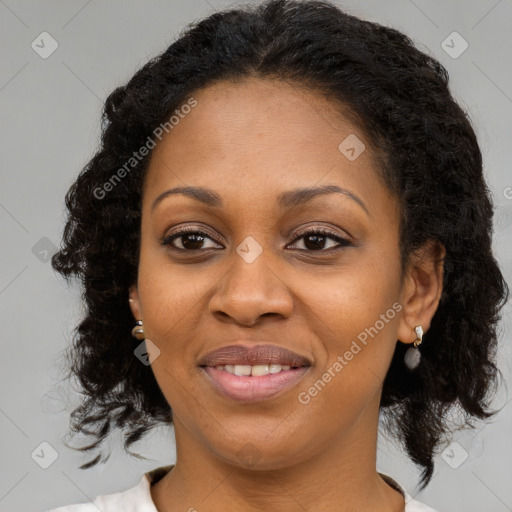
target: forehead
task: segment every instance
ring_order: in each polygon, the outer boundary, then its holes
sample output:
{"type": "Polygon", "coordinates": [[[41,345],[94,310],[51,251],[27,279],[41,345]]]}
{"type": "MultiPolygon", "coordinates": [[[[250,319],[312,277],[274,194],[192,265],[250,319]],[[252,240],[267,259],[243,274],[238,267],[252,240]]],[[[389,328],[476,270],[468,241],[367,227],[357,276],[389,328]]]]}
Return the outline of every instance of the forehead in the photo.
{"type": "Polygon", "coordinates": [[[274,196],[292,185],[308,187],[334,182],[361,194],[378,194],[383,185],[377,175],[369,143],[360,129],[345,116],[343,105],[328,99],[320,93],[291,82],[257,78],[249,78],[236,82],[220,81],[192,93],[197,105],[181,118],[154,148],[145,181],[145,190],[153,197],[164,189],[176,186],[199,185],[235,195],[256,198],[274,196]],[[350,161],[338,146],[347,138],[361,141],[365,148],[357,159],[350,161]]]}

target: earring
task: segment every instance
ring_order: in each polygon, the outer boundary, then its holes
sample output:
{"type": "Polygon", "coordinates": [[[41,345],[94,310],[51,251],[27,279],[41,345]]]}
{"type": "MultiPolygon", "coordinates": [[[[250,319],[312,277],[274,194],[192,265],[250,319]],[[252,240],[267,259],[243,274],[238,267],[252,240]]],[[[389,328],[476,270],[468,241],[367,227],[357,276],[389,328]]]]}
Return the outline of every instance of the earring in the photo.
{"type": "Polygon", "coordinates": [[[139,340],[143,340],[145,339],[145,335],[142,320],[138,320],[133,328],[131,332],[132,336],[139,340]]]}
{"type": "Polygon", "coordinates": [[[418,347],[422,342],[423,330],[421,326],[415,326],[416,337],[417,336],[413,343],[413,347],[409,347],[405,354],[404,359],[404,363],[411,371],[418,367],[421,359],[421,354],[418,347]]]}

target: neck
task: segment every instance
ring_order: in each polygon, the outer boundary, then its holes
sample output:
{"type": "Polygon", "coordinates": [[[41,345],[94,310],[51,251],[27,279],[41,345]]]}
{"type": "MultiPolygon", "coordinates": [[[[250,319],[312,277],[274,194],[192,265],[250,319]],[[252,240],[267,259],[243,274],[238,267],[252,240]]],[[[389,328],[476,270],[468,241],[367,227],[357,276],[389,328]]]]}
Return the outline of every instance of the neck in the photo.
{"type": "Polygon", "coordinates": [[[376,471],[376,452],[378,412],[370,417],[361,418],[350,430],[332,439],[327,448],[316,455],[281,468],[269,470],[245,469],[221,459],[191,437],[179,422],[175,420],[177,462],[173,470],[151,488],[152,497],[159,512],[172,512],[180,510],[207,512],[221,510],[252,512],[277,509],[283,512],[294,512],[298,510],[346,512],[350,511],[367,512],[378,510],[382,512],[403,512],[404,500],[402,495],[383,481],[376,471]],[[368,428],[370,419],[372,428],[368,428]]]}

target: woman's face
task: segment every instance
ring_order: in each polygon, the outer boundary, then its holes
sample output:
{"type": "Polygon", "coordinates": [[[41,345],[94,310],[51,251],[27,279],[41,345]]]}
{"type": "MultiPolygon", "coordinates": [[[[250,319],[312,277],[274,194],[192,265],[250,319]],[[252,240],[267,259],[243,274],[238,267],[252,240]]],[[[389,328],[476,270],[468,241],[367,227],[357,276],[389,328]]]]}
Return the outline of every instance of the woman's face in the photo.
{"type": "Polygon", "coordinates": [[[326,98],[283,82],[251,78],[239,83],[219,82],[192,95],[197,102],[155,147],[145,180],[142,207],[141,244],[138,284],[131,291],[133,316],[143,321],[153,372],[173,411],[177,440],[230,463],[267,469],[277,468],[349,446],[367,446],[376,429],[381,388],[398,338],[405,342],[414,341],[414,326],[421,322],[426,331],[430,317],[422,317],[414,302],[415,281],[406,274],[401,284],[397,202],[377,174],[367,139],[326,98]],[[169,193],[177,187],[189,187],[190,193],[169,193]],[[184,227],[191,232],[177,235],[184,227]]]}

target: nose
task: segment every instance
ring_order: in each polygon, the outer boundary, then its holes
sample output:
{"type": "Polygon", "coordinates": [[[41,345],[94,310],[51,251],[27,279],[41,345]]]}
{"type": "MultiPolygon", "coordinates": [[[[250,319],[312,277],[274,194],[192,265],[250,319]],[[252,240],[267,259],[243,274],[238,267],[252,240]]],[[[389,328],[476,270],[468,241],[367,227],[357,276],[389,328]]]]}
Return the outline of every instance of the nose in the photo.
{"type": "Polygon", "coordinates": [[[283,280],[284,276],[280,276],[275,264],[272,269],[268,260],[264,257],[265,251],[254,261],[249,263],[234,252],[233,261],[228,272],[218,284],[216,289],[210,300],[210,312],[222,321],[228,321],[247,326],[253,326],[259,322],[261,317],[289,318],[293,310],[293,300],[291,292],[283,280]]]}

